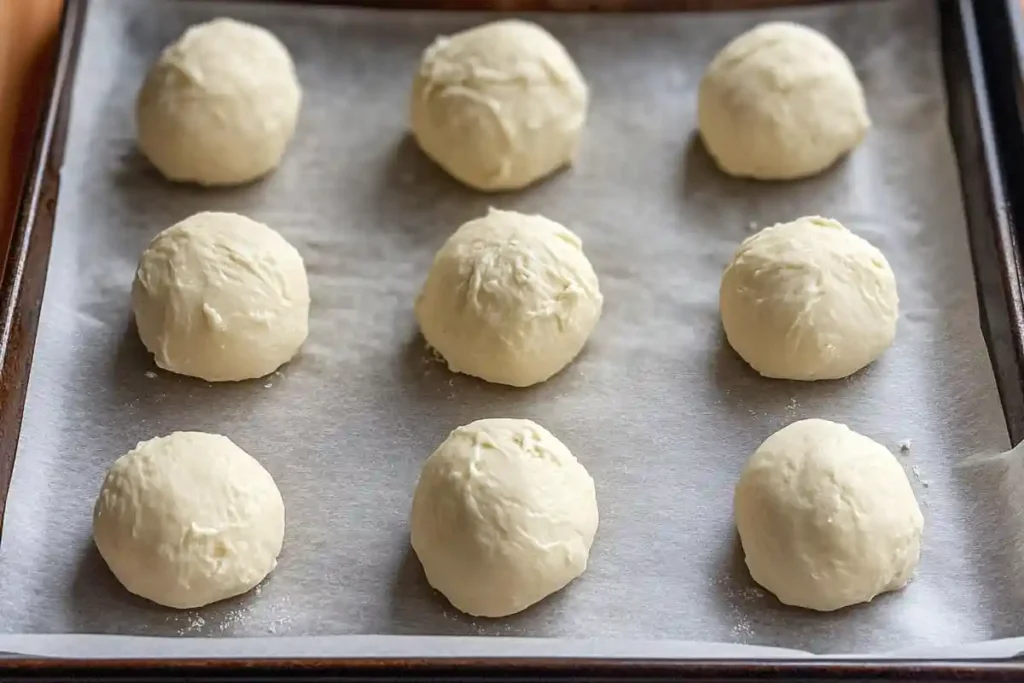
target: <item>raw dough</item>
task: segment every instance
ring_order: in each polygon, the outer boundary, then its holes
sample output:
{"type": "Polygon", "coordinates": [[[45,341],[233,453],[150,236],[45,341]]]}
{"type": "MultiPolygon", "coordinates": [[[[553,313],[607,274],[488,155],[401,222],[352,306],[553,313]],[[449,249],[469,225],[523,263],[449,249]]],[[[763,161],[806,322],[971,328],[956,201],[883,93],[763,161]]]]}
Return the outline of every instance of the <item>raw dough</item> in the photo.
{"type": "Polygon", "coordinates": [[[725,271],[720,286],[720,310],[725,333],[732,348],[757,371],[767,377],[800,380],[838,379],[854,373],[877,359],[894,341],[898,312],[898,296],[894,274],[882,253],[835,221],[819,217],[806,217],[769,227],[746,239],[725,271]]]}
{"type": "Polygon", "coordinates": [[[496,383],[522,387],[542,382],[564,368],[578,355],[601,315],[603,300],[595,272],[583,252],[581,240],[571,231],[545,217],[491,209],[487,215],[462,225],[438,251],[414,309],[425,340],[444,358],[450,369],[496,383]]]}
{"type": "Polygon", "coordinates": [[[782,603],[827,612],[870,600],[884,592],[901,589],[910,580],[919,560],[923,518],[909,482],[897,459],[881,445],[841,424],[811,418],[791,424],[766,439],[749,460],[736,487],[734,505],[736,522],[749,570],[755,581],[776,595],[782,603]]]}
{"type": "Polygon", "coordinates": [[[792,23],[776,22],[763,24],[734,39],[713,59],[700,84],[698,99],[699,130],[706,148],[722,170],[731,175],[768,180],[784,180],[811,176],[827,168],[860,143],[870,126],[862,87],[846,55],[825,36],[809,28],[792,23]]]}
{"type": "Polygon", "coordinates": [[[218,19],[189,28],[176,42],[167,47],[150,70],[138,96],[136,111],[139,146],[146,157],[170,180],[212,186],[235,185],[259,178],[278,166],[295,129],[301,102],[301,90],[288,49],[268,30],[229,19],[218,19]]]}
{"type": "Polygon", "coordinates": [[[520,189],[568,164],[575,158],[585,121],[589,95],[586,83],[566,49],[542,27],[520,20],[502,20],[437,39],[424,53],[411,90],[411,130],[422,150],[451,175],[468,186],[487,192],[520,189]]]}
{"type": "Polygon", "coordinates": [[[428,582],[459,610],[475,616],[500,617],[517,613],[559,590],[584,572],[599,520],[594,483],[584,467],[557,438],[533,421],[517,419],[482,419],[454,430],[425,463],[415,492],[411,513],[411,544],[423,566],[428,582]]]}
{"type": "Polygon", "coordinates": [[[132,291],[132,302],[140,338],[162,369],[211,381],[235,381],[265,376],[295,356],[308,334],[309,289],[302,257],[281,235],[268,227],[237,214],[204,212],[192,216],[158,234],[141,256],[132,291]]]}
{"type": "Polygon", "coordinates": [[[283,541],[285,518],[283,501],[273,478],[259,463],[224,436],[197,432],[178,432],[137,444],[136,448],[115,461],[107,473],[94,508],[93,536],[98,550],[115,576],[129,592],[165,606],[182,609],[199,607],[244,593],[256,586],[275,568],[283,541]]]}

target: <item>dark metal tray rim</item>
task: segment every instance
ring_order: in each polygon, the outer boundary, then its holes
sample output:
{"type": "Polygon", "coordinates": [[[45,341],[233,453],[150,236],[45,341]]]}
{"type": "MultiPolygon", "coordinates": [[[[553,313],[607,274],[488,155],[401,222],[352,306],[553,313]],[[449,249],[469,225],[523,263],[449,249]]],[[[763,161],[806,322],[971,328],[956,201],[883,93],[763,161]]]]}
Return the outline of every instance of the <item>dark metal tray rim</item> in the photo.
{"type": "MultiPolygon", "coordinates": [[[[1021,274],[1024,260],[1016,217],[1024,210],[1024,117],[1021,110],[1021,48],[1017,39],[1021,18],[1018,0],[939,0],[944,58],[952,129],[966,132],[967,141],[956,140],[983,326],[1012,442],[1024,439],[1024,300],[1021,274]]],[[[0,676],[5,680],[290,680],[525,681],[595,681],[628,680],[747,681],[878,680],[963,681],[1024,680],[1024,659],[893,659],[862,657],[645,659],[610,657],[431,657],[263,658],[59,659],[0,652],[0,676]]],[[[0,457],[0,528],[19,433],[52,236],[74,72],[88,0],[67,0],[61,23],[59,49],[53,66],[51,88],[32,152],[30,172],[23,189],[0,288],[0,457]]],[[[610,3],[618,9],[709,9],[717,3],[662,0],[610,3]]],[[[466,1],[425,3],[334,0],[333,4],[467,8],[466,1]]],[[[549,8],[557,3],[528,0],[518,7],[549,8]]],[[[573,9],[588,9],[600,3],[573,2],[573,9]]],[[[777,4],[807,4],[808,0],[788,1],[777,4]]],[[[736,8],[752,4],[737,0],[736,8]]],[[[483,3],[507,7],[510,3],[483,3]]]]}

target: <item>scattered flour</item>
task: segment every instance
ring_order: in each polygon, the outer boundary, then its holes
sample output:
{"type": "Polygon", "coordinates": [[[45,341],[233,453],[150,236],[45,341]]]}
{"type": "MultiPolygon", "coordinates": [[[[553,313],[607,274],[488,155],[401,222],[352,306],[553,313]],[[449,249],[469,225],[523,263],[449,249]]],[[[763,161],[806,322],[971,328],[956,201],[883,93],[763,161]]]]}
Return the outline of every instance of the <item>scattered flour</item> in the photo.
{"type": "Polygon", "coordinates": [[[238,630],[246,631],[245,635],[253,635],[253,629],[264,629],[267,634],[275,635],[281,633],[286,633],[291,623],[291,617],[286,614],[287,604],[271,604],[250,600],[257,598],[262,592],[263,588],[262,584],[254,588],[249,599],[244,599],[244,604],[226,609],[219,605],[209,607],[205,617],[197,611],[184,614],[187,623],[179,629],[179,635],[201,635],[206,636],[238,630]]]}
{"type": "Polygon", "coordinates": [[[739,621],[732,627],[732,636],[742,642],[747,638],[753,635],[753,629],[749,621],[742,615],[734,613],[734,616],[738,616],[739,621]]]}
{"type": "Polygon", "coordinates": [[[242,609],[233,610],[224,615],[217,625],[218,629],[222,632],[237,625],[245,619],[250,610],[247,608],[240,608],[242,609]]]}
{"type": "Polygon", "coordinates": [[[186,635],[202,630],[206,623],[204,618],[197,613],[191,613],[185,616],[188,620],[188,623],[179,630],[179,635],[186,635]]]}

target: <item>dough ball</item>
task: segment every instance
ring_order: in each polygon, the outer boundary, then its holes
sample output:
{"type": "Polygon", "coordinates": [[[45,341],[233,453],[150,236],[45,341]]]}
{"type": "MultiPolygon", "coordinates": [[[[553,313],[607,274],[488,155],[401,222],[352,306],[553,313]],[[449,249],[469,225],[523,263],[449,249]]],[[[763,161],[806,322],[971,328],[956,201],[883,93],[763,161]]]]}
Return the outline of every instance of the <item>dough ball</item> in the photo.
{"type": "Polygon", "coordinates": [[[896,458],[881,445],[841,424],[811,418],[788,425],[765,440],[748,462],[735,489],[734,513],[747,564],[754,580],[787,604],[826,612],[869,601],[881,593],[905,587],[918,564],[924,519],[907,478],[896,458]]]}
{"type": "Polygon", "coordinates": [[[411,544],[423,566],[428,582],[458,609],[473,616],[500,617],[520,612],[567,585],[585,571],[592,543],[598,527],[598,513],[594,483],[584,467],[557,438],[536,423],[520,419],[482,419],[454,430],[425,463],[415,492],[411,514],[411,544]]]}
{"type": "Polygon", "coordinates": [[[212,186],[238,185],[261,177],[278,166],[295,129],[301,101],[301,90],[288,49],[268,30],[229,19],[218,19],[189,28],[177,41],[165,49],[148,73],[138,97],[136,112],[139,145],[144,155],[170,180],[212,186]]]}
{"type": "Polygon", "coordinates": [[[601,315],[603,300],[595,272],[583,252],[581,241],[573,232],[544,217],[491,209],[487,215],[464,224],[451,236],[437,254],[414,308],[424,338],[445,360],[452,371],[471,375],[495,383],[523,387],[542,382],[564,368],[578,355],[601,315]]]}
{"type": "Polygon", "coordinates": [[[132,290],[132,302],[139,335],[159,367],[176,373],[198,377],[208,381],[235,381],[261,377],[274,371],[296,354],[308,334],[309,291],[303,259],[295,249],[273,229],[237,214],[205,212],[194,215],[158,234],[141,255],[132,290]]]}
{"type": "Polygon", "coordinates": [[[870,126],[862,87],[846,55],[825,36],[809,28],[792,23],[776,22],[763,24],[734,39],[711,62],[700,84],[698,99],[699,130],[705,146],[722,171],[734,176],[768,180],[788,180],[819,174],[860,143],[870,126]]]}
{"type": "Polygon", "coordinates": [[[589,96],[586,83],[567,51],[553,36],[535,24],[518,20],[502,20],[437,39],[424,53],[411,90],[411,130],[422,150],[448,173],[466,185],[484,191],[518,190],[573,162],[585,122],[589,96]]]}
{"type": "Polygon", "coordinates": [[[894,273],[880,251],[833,220],[817,217],[806,217],[769,227],[746,239],[724,272],[720,289],[720,310],[725,333],[731,347],[762,376],[796,380],[838,379],[851,375],[877,359],[894,341],[898,312],[898,297],[894,273]]]}
{"type": "Polygon", "coordinates": [[[283,541],[285,518],[283,501],[273,478],[259,463],[224,436],[197,432],[178,432],[137,444],[136,448],[115,461],[105,477],[94,510],[93,536],[98,550],[115,576],[130,592],[167,607],[183,609],[195,608],[245,593],[261,582],[275,568],[283,541]]]}

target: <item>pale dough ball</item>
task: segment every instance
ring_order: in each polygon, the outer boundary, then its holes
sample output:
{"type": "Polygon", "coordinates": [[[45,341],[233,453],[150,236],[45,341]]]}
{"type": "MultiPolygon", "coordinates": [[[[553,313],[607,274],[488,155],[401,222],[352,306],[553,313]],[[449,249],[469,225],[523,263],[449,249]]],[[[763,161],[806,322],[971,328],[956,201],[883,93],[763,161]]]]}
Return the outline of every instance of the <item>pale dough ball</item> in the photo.
{"type": "Polygon", "coordinates": [[[456,609],[474,616],[503,617],[525,609],[567,585],[585,571],[592,543],[598,527],[598,512],[594,482],[583,466],[555,436],[534,422],[519,419],[482,419],[454,430],[424,464],[415,492],[411,513],[411,544],[421,562],[430,585],[443,594],[456,609]]]}
{"type": "Polygon", "coordinates": [[[827,612],[870,600],[882,593],[901,589],[910,579],[919,561],[923,517],[907,477],[896,458],[880,444],[841,425],[818,418],[793,423],[767,438],[750,458],[736,486],[734,501],[735,519],[748,566],[754,580],[787,604],[827,612]]]}
{"type": "Polygon", "coordinates": [[[452,371],[470,375],[495,383],[523,387],[542,382],[564,368],[578,355],[601,315],[603,300],[595,272],[583,252],[581,241],[573,232],[544,217],[491,209],[487,215],[464,224],[450,237],[436,255],[414,308],[424,339],[443,357],[452,371]]]}
{"type": "Polygon", "coordinates": [[[265,376],[291,359],[307,337],[310,296],[305,268],[301,256],[279,233],[264,225],[237,214],[206,212],[193,215],[157,235],[141,255],[132,290],[132,302],[139,335],[159,367],[176,373],[198,377],[210,381],[235,381],[265,376]]]}
{"type": "Polygon", "coordinates": [[[485,191],[518,190],[573,162],[585,123],[589,95],[586,83],[566,49],[542,27],[521,20],[502,20],[473,28],[448,37],[438,37],[424,53],[411,90],[411,130],[422,150],[448,173],[466,185],[485,191]]]}
{"type": "Polygon", "coordinates": [[[894,341],[898,314],[898,297],[894,273],[880,251],[832,219],[805,217],[792,222],[766,228],[745,240],[724,272],[720,288],[720,313],[728,342],[743,359],[764,377],[798,380],[838,379],[851,375],[877,359],[894,341]]]}
{"type": "Polygon", "coordinates": [[[142,442],[113,463],[104,479],[94,510],[93,536],[96,546],[114,575],[130,592],[164,606],[182,609],[199,607],[245,593],[261,582],[275,567],[283,542],[285,515],[283,501],[273,478],[259,463],[224,436],[197,432],[179,432],[142,442]]]}
{"type": "Polygon", "coordinates": [[[136,111],[139,146],[146,157],[170,180],[212,186],[243,184],[261,177],[278,166],[295,129],[301,102],[301,90],[291,58],[286,48],[269,30],[229,19],[218,19],[189,28],[177,41],[166,48],[149,71],[138,97],[136,111]]]}
{"type": "Polygon", "coordinates": [[[839,48],[817,31],[792,23],[776,22],[763,24],[734,39],[710,63],[700,85],[698,99],[698,127],[705,146],[720,168],[730,175],[767,180],[785,180],[810,176],[826,169],[861,142],[870,125],[862,87],[849,60],[839,48]]]}

